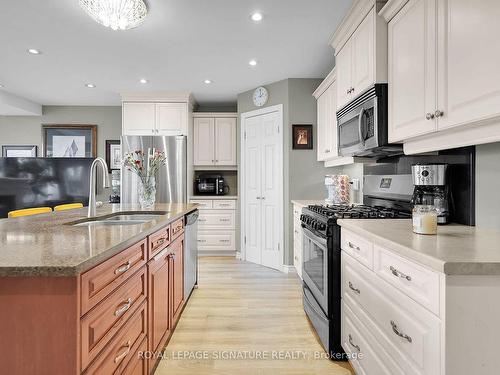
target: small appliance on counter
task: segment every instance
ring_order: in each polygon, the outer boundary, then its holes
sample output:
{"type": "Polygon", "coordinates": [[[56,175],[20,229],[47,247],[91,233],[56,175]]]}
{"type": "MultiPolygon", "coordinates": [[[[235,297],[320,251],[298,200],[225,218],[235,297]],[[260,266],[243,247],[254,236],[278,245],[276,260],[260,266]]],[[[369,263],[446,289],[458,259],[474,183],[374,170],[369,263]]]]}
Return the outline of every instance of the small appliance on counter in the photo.
{"type": "Polygon", "coordinates": [[[210,174],[200,174],[195,180],[195,184],[194,188],[196,195],[225,195],[229,193],[229,187],[226,183],[222,175],[210,174]]]}
{"type": "Polygon", "coordinates": [[[437,223],[442,225],[449,223],[450,215],[449,208],[450,190],[446,180],[446,176],[448,164],[416,164],[412,166],[412,172],[414,188],[412,203],[416,206],[433,206],[437,213],[437,223]]]}
{"type": "Polygon", "coordinates": [[[325,185],[328,195],[328,196],[325,200],[325,204],[348,204],[350,201],[350,195],[349,176],[345,175],[325,175],[325,185]]]}

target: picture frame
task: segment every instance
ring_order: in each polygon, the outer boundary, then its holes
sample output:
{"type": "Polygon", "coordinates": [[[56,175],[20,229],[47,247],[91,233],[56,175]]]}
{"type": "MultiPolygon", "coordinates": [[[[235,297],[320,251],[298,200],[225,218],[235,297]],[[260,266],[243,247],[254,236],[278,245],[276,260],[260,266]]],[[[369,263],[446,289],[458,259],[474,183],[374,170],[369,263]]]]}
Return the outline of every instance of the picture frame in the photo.
{"type": "Polygon", "coordinates": [[[97,155],[97,125],[88,125],[70,124],[66,125],[54,124],[42,124],[42,144],[44,157],[78,157],[95,158],[97,155]]]}
{"type": "Polygon", "coordinates": [[[34,145],[2,145],[2,157],[37,157],[38,151],[38,146],[34,145]]]}
{"type": "Polygon", "coordinates": [[[312,124],[293,124],[292,127],[292,149],[307,150],[313,150],[313,133],[312,124]]]}
{"type": "Polygon", "coordinates": [[[121,144],[120,140],[105,140],[106,150],[106,162],[108,166],[109,172],[110,174],[114,170],[120,170],[122,163],[121,144]]]}

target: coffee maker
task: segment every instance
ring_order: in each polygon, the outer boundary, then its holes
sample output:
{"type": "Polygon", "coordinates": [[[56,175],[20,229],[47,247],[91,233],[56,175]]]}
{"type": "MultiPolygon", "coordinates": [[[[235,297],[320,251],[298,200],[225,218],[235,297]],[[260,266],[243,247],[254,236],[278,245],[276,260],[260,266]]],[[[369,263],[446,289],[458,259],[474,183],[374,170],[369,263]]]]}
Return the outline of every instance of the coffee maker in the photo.
{"type": "Polygon", "coordinates": [[[415,205],[433,205],[437,211],[437,220],[438,224],[447,224],[450,218],[449,205],[449,187],[446,182],[446,173],[448,168],[448,164],[416,164],[412,166],[412,173],[414,188],[412,203],[415,205]]]}

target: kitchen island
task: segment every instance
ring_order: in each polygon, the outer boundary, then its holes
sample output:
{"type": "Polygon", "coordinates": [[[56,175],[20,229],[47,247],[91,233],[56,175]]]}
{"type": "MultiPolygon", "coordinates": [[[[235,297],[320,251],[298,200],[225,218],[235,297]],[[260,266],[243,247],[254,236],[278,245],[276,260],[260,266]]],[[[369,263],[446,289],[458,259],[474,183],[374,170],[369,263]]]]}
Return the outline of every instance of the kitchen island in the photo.
{"type": "Polygon", "coordinates": [[[367,220],[337,220],[341,227],[342,346],[348,354],[364,352],[364,359],[354,359],[350,361],[358,373],[449,375],[466,375],[471,374],[486,375],[497,373],[500,362],[498,354],[498,343],[500,303],[497,297],[500,293],[500,235],[499,231],[483,230],[473,227],[452,224],[438,227],[438,235],[420,235],[412,232],[412,221],[407,219],[367,220]]]}
{"type": "Polygon", "coordinates": [[[157,361],[139,353],[161,351],[171,336],[185,303],[183,287],[184,216],[197,209],[197,204],[158,204],[150,211],[142,213],[138,206],[116,204],[99,207],[96,218],[86,219],[86,209],[57,212],[15,219],[0,219],[0,360],[3,372],[13,374],[90,374],[133,373],[146,374],[154,371],[157,361]]]}

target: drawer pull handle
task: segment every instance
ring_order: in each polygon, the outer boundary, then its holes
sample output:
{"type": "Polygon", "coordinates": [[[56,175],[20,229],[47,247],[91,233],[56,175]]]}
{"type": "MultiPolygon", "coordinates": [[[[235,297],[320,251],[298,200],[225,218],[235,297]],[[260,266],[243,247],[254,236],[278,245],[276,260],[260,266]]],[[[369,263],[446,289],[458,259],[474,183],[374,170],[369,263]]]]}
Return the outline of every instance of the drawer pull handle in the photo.
{"type": "Polygon", "coordinates": [[[349,284],[349,288],[355,292],[355,293],[360,294],[360,289],[354,287],[352,283],[349,280],[348,286],[349,284]]]}
{"type": "Polygon", "coordinates": [[[406,340],[410,343],[412,343],[412,338],[409,336],[399,331],[397,326],[395,322],[391,320],[391,324],[393,332],[398,336],[406,340]]]}
{"type": "Polygon", "coordinates": [[[199,239],[198,238],[198,242],[203,243],[207,242],[205,241],[207,240],[199,239]]]}
{"type": "Polygon", "coordinates": [[[127,356],[127,355],[130,351],[131,347],[131,343],[129,340],[125,346],[125,350],[120,354],[116,357],[115,356],[114,362],[117,363],[123,359],[123,358],[127,356]]]}
{"type": "Polygon", "coordinates": [[[224,243],[228,243],[231,241],[226,239],[221,239],[220,242],[224,243]]]}
{"type": "Polygon", "coordinates": [[[221,217],[220,221],[223,222],[228,222],[231,220],[227,219],[222,219],[221,217]]]}
{"type": "Polygon", "coordinates": [[[390,270],[391,272],[394,276],[402,278],[408,280],[406,281],[410,281],[412,280],[411,276],[405,274],[398,270],[392,266],[390,266],[390,270]]]}
{"type": "Polygon", "coordinates": [[[206,219],[198,219],[199,222],[206,222],[206,219]]]}
{"type": "Polygon", "coordinates": [[[348,240],[348,244],[349,248],[354,249],[360,251],[360,247],[355,245],[349,241],[348,240]]]}
{"type": "Polygon", "coordinates": [[[166,238],[161,238],[161,239],[157,241],[155,246],[154,246],[155,248],[162,245],[166,240],[164,239],[166,238]]]}
{"type": "Polygon", "coordinates": [[[116,310],[114,315],[118,317],[119,316],[120,316],[127,311],[131,307],[132,299],[130,298],[128,298],[121,307],[116,310]]]}
{"type": "Polygon", "coordinates": [[[349,344],[353,347],[359,352],[361,352],[360,347],[357,345],[353,343],[353,340],[351,334],[348,335],[349,340],[349,344]]]}
{"type": "Polygon", "coordinates": [[[117,268],[114,272],[116,274],[120,274],[126,272],[129,268],[130,270],[131,264],[130,260],[126,263],[117,268]]]}

